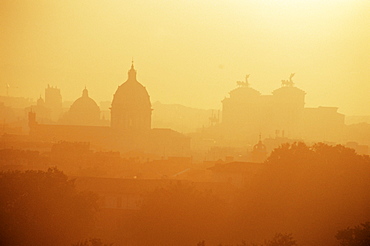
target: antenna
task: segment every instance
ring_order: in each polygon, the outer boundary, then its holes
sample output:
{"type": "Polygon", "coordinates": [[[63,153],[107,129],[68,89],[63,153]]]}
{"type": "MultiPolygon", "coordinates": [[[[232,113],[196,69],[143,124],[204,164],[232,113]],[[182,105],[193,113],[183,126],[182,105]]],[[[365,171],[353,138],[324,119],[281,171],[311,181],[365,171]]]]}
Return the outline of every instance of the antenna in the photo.
{"type": "Polygon", "coordinates": [[[6,96],[9,97],[9,89],[12,88],[19,88],[17,87],[10,86],[10,84],[8,83],[6,83],[6,96]]]}

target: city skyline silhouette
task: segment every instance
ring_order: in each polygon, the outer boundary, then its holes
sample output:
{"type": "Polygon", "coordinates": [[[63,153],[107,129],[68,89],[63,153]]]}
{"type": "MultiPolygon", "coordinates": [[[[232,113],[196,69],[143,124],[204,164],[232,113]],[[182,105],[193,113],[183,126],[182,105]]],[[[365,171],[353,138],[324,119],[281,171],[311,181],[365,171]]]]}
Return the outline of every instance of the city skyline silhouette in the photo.
{"type": "Polygon", "coordinates": [[[162,1],[146,0],[124,1],[117,0],[99,1],[2,0],[0,4],[0,169],[0,245],[117,246],[355,246],[370,245],[370,69],[370,0],[335,0],[319,1],[275,0],[162,1]]]}
{"type": "Polygon", "coordinates": [[[154,102],[158,101],[168,104],[179,104],[202,109],[221,109],[220,101],[236,82],[244,79],[245,74],[251,74],[249,79],[252,86],[263,94],[269,94],[291,73],[297,73],[295,79],[307,93],[306,103],[308,107],[335,106],[346,115],[369,115],[369,61],[369,38],[367,30],[369,2],[360,0],[346,2],[329,1],[322,3],[315,1],[302,2],[280,1],[265,3],[243,1],[221,2],[214,5],[206,1],[201,3],[184,2],[155,5],[150,1],[141,0],[132,4],[116,2],[104,4],[94,0],[87,5],[71,2],[60,3],[45,1],[30,3],[24,7],[18,2],[3,1],[1,7],[4,36],[0,44],[2,53],[0,94],[5,95],[38,98],[47,84],[57,86],[63,91],[65,100],[74,101],[86,85],[90,94],[97,102],[111,100],[111,94],[125,77],[125,71],[129,60],[134,56],[140,75],[139,80],[144,81],[154,102]],[[188,89],[196,88],[195,92],[188,89]]]}

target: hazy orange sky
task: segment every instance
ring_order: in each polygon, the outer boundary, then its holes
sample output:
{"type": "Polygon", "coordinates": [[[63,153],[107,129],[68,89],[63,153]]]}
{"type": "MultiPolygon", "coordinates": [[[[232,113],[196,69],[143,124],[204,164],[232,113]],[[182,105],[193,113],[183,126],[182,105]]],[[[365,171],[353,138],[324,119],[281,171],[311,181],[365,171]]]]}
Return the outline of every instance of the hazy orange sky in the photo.
{"type": "Polygon", "coordinates": [[[61,88],[63,100],[74,100],[81,96],[83,88],[87,86],[90,96],[97,101],[111,100],[117,87],[125,81],[133,56],[138,74],[138,80],[147,87],[152,102],[173,103],[202,108],[221,108],[221,101],[236,85],[236,80],[244,80],[245,74],[251,74],[249,80],[251,86],[264,94],[269,94],[280,86],[282,79],[288,79],[290,73],[295,72],[294,81],[298,87],[306,91],[306,107],[329,106],[339,107],[339,112],[349,115],[370,115],[370,0],[364,0],[290,0],[284,1],[212,0],[133,0],[129,1],[119,0],[100,1],[56,0],[1,0],[0,5],[0,95],[6,95],[6,84],[10,84],[9,92],[10,96],[22,96],[36,98],[42,95],[47,84],[61,88]]]}

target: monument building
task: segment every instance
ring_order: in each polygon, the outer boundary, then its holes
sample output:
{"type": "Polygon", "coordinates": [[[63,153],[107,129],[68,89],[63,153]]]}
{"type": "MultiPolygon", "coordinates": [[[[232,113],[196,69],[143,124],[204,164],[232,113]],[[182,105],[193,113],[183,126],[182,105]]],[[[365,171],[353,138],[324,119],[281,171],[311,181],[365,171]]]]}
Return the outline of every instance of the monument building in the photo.
{"type": "Polygon", "coordinates": [[[294,73],[292,73],[288,80],[282,80],[281,87],[273,91],[271,95],[263,95],[255,89],[251,88],[248,81],[249,75],[247,75],[244,82],[238,81],[237,83],[238,87],[230,92],[228,97],[222,101],[222,119],[221,128],[225,138],[235,142],[243,140],[252,144],[260,132],[267,136],[274,136],[276,132],[284,132],[287,137],[292,138],[303,138],[309,141],[340,141],[342,130],[344,126],[344,115],[337,112],[337,108],[331,107],[305,108],[305,92],[294,85],[293,79],[294,73]]]}

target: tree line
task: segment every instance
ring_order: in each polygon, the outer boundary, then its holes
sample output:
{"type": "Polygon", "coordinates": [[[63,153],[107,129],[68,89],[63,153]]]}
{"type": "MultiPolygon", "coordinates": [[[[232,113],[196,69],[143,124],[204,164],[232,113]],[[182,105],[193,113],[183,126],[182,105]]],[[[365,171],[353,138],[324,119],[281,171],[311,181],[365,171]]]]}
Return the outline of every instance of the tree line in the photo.
{"type": "Polygon", "coordinates": [[[61,171],[54,168],[47,171],[0,171],[0,245],[56,245],[103,246],[105,241],[119,245],[179,245],[224,245],[262,245],[266,246],[323,245],[341,245],[346,246],[369,245],[370,237],[370,205],[370,194],[367,187],[370,182],[370,156],[359,156],[352,150],[339,145],[331,146],[321,143],[310,146],[300,143],[282,145],[274,150],[266,162],[264,167],[249,186],[239,190],[231,201],[224,200],[212,192],[198,190],[193,185],[177,184],[147,194],[140,209],[125,218],[114,241],[108,238],[96,239],[97,229],[96,216],[99,212],[99,196],[89,192],[78,192],[73,181],[61,171]]]}

